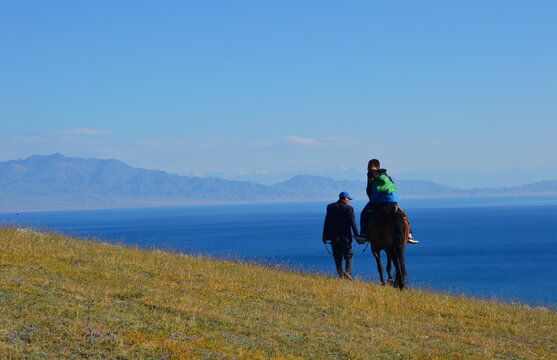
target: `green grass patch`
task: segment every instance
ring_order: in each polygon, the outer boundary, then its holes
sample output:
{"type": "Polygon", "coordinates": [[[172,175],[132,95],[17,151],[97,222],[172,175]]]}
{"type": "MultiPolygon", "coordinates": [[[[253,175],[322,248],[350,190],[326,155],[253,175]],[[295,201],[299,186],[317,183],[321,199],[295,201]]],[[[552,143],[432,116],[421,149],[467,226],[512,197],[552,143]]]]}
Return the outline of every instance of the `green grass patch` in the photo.
{"type": "Polygon", "coordinates": [[[7,359],[556,359],[557,314],[547,308],[504,304],[417,290],[401,291],[371,283],[355,282],[244,263],[113,245],[20,229],[0,227],[0,358],[7,359]]]}

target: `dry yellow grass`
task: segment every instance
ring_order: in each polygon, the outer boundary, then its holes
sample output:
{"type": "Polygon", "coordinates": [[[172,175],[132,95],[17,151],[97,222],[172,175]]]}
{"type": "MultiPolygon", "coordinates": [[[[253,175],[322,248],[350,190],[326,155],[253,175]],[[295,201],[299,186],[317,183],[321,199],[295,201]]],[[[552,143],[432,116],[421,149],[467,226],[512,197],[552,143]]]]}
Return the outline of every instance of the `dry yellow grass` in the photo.
{"type": "Polygon", "coordinates": [[[551,310],[520,305],[507,305],[416,290],[402,292],[388,287],[235,262],[125,247],[12,228],[0,228],[0,358],[15,359],[309,359],[556,359],[557,314],[551,310]]]}

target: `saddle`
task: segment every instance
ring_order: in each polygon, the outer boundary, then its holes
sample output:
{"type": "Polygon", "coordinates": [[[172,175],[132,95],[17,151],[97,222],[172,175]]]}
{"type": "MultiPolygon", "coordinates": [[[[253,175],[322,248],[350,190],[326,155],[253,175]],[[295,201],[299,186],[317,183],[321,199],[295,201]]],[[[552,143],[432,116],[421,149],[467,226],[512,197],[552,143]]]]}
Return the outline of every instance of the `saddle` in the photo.
{"type": "Polygon", "coordinates": [[[397,205],[395,207],[395,214],[399,214],[402,215],[405,220],[408,224],[409,227],[410,223],[410,222],[408,217],[406,213],[397,205]]]}
{"type": "Polygon", "coordinates": [[[380,211],[379,209],[382,207],[378,207],[376,210],[379,210],[377,214],[380,217],[389,216],[395,216],[393,217],[399,216],[403,218],[409,225],[410,223],[409,219],[408,217],[404,210],[402,210],[398,204],[393,206],[391,205],[386,206],[387,211],[380,211]]]}
{"type": "MultiPolygon", "coordinates": [[[[387,214],[384,213],[379,216],[400,216],[410,227],[410,222],[408,217],[406,213],[397,205],[388,207],[387,214]]],[[[366,239],[364,240],[357,237],[354,237],[357,243],[361,245],[366,243],[370,240],[366,239]]],[[[374,224],[370,222],[370,227],[375,225],[375,226],[379,225],[377,223],[378,219],[376,217],[374,224]]],[[[381,220],[378,221],[381,222],[381,220]]]]}

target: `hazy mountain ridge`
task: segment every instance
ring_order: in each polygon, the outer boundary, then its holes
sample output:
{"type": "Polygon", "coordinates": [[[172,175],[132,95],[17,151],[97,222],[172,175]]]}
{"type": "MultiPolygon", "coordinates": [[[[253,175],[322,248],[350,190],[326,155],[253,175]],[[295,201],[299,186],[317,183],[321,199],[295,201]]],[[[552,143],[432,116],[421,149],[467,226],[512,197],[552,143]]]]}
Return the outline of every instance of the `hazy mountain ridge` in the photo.
{"type": "MultiPolygon", "coordinates": [[[[0,163],[0,192],[39,195],[60,191],[67,195],[72,194],[80,195],[87,194],[95,194],[116,196],[171,197],[176,197],[198,199],[214,199],[227,200],[219,191],[224,187],[244,191],[249,190],[256,194],[261,193],[265,186],[248,182],[229,181],[213,178],[186,177],[167,173],[162,171],[134,168],[117,160],[102,160],[94,159],[66,158],[59,154],[48,156],[33,156],[25,160],[0,163]]],[[[230,196],[235,199],[233,192],[230,196]]]]}
{"type": "Polygon", "coordinates": [[[557,179],[557,168],[533,169],[521,169],[516,168],[498,171],[487,171],[467,170],[453,171],[455,170],[437,171],[412,171],[394,174],[398,179],[406,179],[430,181],[448,186],[454,188],[497,188],[504,187],[506,188],[519,186],[528,183],[537,183],[545,181],[557,179]]]}
{"type": "MultiPolygon", "coordinates": [[[[198,203],[276,201],[334,200],[340,191],[349,191],[355,199],[365,199],[366,182],[354,180],[335,180],[327,177],[307,175],[297,175],[288,180],[272,185],[264,185],[246,181],[234,181],[212,178],[181,176],[160,171],[135,168],[117,160],[111,160],[68,158],[60,154],[45,156],[34,155],[24,160],[14,160],[0,163],[0,210],[5,211],[146,206],[178,205],[198,203]]],[[[540,182],[532,184],[491,189],[457,189],[427,181],[395,179],[401,197],[427,197],[538,194],[557,193],[557,180],[540,182]]]]}

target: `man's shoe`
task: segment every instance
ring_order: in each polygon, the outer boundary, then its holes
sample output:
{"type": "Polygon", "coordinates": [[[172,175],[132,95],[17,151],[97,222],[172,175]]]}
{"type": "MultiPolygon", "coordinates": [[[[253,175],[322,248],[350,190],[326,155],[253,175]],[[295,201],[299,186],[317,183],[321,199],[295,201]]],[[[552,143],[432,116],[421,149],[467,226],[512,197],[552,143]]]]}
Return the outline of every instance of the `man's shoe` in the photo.
{"type": "Polygon", "coordinates": [[[361,244],[368,241],[367,236],[364,234],[360,234],[358,235],[354,235],[353,237],[357,242],[361,244]]]}
{"type": "Polygon", "coordinates": [[[415,240],[412,235],[411,232],[408,237],[408,243],[413,244],[417,244],[420,242],[416,240],[415,240]]]}

